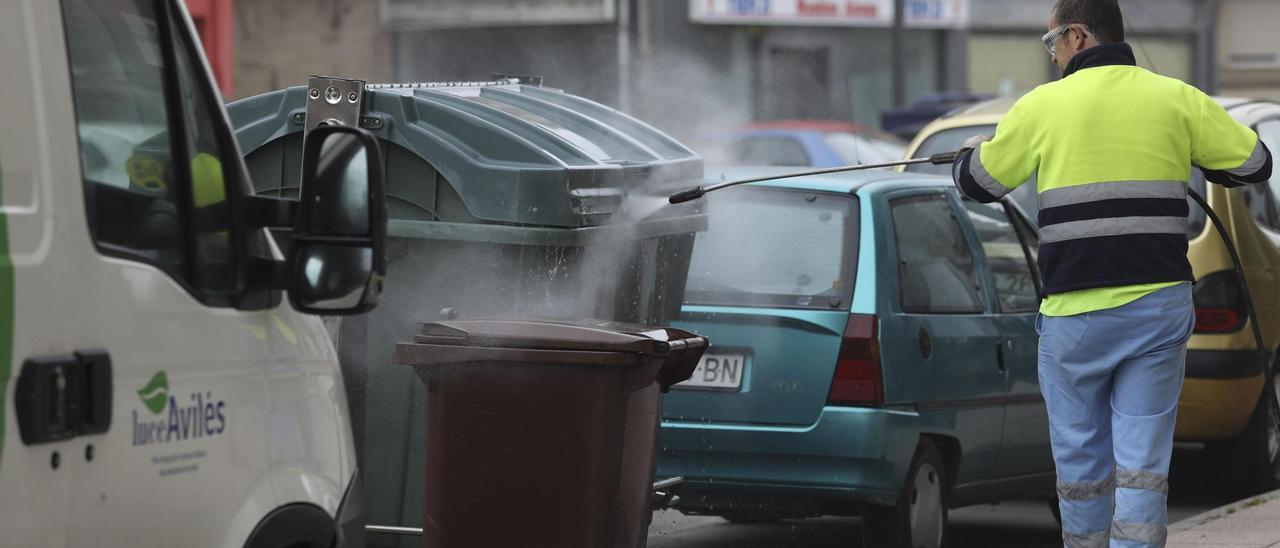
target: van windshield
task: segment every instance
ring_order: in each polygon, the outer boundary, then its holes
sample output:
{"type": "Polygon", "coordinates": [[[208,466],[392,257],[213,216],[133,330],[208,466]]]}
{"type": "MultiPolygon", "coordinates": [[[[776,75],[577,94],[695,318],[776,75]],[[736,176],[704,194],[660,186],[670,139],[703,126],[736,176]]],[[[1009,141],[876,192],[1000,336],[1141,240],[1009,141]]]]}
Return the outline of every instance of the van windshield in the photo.
{"type": "Polygon", "coordinates": [[[830,309],[847,308],[852,289],[852,277],[857,248],[856,199],[851,195],[757,188],[743,188],[708,195],[709,229],[696,235],[686,292],[686,304],[701,304],[830,309]]]}

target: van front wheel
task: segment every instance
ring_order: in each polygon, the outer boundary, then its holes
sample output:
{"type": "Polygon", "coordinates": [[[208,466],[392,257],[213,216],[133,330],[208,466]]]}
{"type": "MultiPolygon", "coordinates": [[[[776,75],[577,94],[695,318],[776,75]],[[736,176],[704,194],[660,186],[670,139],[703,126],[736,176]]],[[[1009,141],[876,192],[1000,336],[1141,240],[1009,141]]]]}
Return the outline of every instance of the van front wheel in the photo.
{"type": "Polygon", "coordinates": [[[319,548],[333,546],[335,534],[334,522],[323,509],[309,503],[294,503],[276,509],[266,516],[256,527],[244,544],[245,548],[319,548]]]}
{"type": "Polygon", "coordinates": [[[918,448],[908,473],[905,486],[897,504],[891,507],[878,507],[868,510],[863,517],[863,546],[870,547],[903,548],[940,548],[945,542],[947,514],[947,482],[943,460],[931,441],[923,439],[918,448]]]}

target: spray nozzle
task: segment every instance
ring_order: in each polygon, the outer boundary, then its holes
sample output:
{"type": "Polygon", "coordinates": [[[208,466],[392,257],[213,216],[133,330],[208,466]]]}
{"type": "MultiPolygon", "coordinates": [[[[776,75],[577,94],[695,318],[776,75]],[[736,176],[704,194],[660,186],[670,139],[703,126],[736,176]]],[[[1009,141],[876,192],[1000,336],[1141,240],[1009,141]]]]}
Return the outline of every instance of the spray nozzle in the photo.
{"type": "Polygon", "coordinates": [[[693,189],[680,192],[670,196],[668,200],[670,204],[678,204],[687,202],[701,198],[706,192],[702,186],[693,189]]]}

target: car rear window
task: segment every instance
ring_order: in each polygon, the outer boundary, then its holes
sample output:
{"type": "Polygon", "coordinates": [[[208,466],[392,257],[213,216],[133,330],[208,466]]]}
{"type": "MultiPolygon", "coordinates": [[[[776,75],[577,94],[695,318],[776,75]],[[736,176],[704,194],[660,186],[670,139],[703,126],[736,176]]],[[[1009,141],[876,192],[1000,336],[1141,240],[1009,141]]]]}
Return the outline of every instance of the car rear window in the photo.
{"type": "Polygon", "coordinates": [[[709,228],[696,236],[686,291],[686,304],[698,304],[830,309],[847,308],[852,289],[852,280],[858,240],[856,199],[850,195],[775,189],[741,188],[708,195],[709,228]]]}
{"type": "Polygon", "coordinates": [[[734,144],[734,151],[735,163],[743,165],[770,166],[791,166],[802,167],[811,165],[811,159],[800,141],[789,137],[767,136],[751,136],[742,139],[734,144]]]}

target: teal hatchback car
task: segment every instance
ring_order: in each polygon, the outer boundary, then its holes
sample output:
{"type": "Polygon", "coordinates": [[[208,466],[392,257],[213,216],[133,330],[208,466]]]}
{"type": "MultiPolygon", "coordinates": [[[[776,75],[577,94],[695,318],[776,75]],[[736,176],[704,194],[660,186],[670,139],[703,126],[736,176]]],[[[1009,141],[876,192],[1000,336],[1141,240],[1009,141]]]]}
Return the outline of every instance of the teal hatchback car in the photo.
{"type": "MultiPolygon", "coordinates": [[[[680,327],[708,336],[713,343],[692,377],[665,397],[657,476],[684,476],[681,509],[684,513],[718,515],[738,523],[823,515],[863,515],[865,546],[941,547],[945,539],[947,508],[1030,495],[1053,496],[1055,479],[1045,407],[1039,392],[1036,367],[1038,288],[1035,230],[1013,203],[981,204],[961,199],[948,179],[916,174],[870,172],[791,179],[708,194],[710,227],[696,239],[680,327]]],[[[724,174],[729,179],[781,174],[783,169],[744,168],[724,174]]]]}

